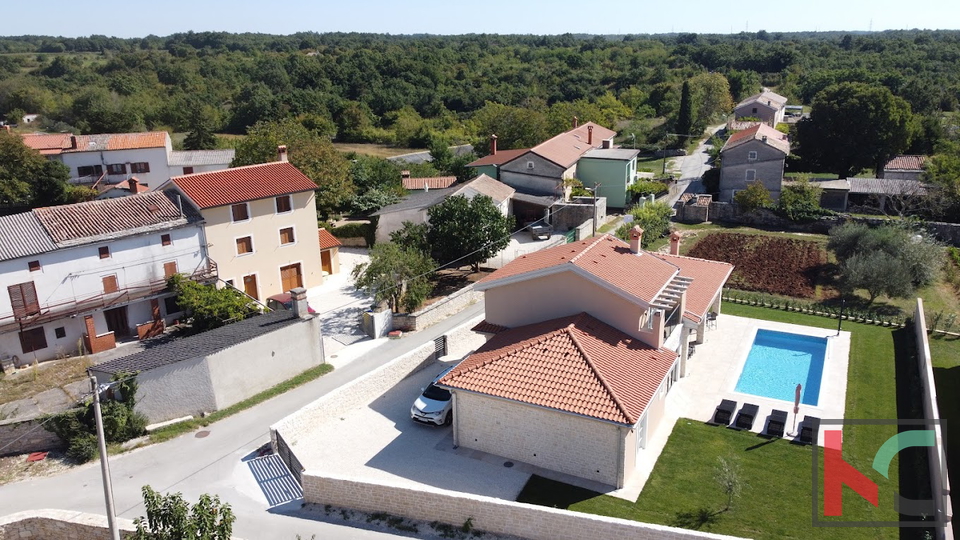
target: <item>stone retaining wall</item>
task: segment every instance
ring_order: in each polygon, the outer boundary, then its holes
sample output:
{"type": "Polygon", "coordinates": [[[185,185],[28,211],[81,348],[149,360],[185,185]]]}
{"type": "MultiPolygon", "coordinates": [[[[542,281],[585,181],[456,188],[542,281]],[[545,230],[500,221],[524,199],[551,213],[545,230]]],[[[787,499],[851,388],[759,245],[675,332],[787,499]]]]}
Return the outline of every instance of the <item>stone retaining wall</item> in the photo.
{"type": "Polygon", "coordinates": [[[304,501],[312,503],[327,504],[369,512],[382,512],[414,519],[443,522],[458,527],[469,519],[476,530],[521,537],[533,540],[580,540],[586,538],[594,540],[618,540],[626,538],[637,540],[679,540],[732,539],[737,537],[732,537],[532,505],[488,497],[443,490],[426,486],[406,487],[384,483],[370,483],[327,475],[322,476],[308,471],[303,474],[304,501]]]}
{"type": "Polygon", "coordinates": [[[411,314],[393,314],[393,329],[408,332],[422,330],[451,315],[457,313],[468,306],[483,298],[483,292],[475,290],[475,284],[471,284],[439,301],[411,314]]]}
{"type": "Polygon", "coordinates": [[[57,449],[64,446],[62,441],[53,433],[40,426],[40,417],[26,420],[11,420],[0,422],[0,456],[19,454],[57,449]]]}
{"type": "MultiPolygon", "coordinates": [[[[0,540],[50,539],[65,540],[110,540],[111,537],[106,516],[62,510],[43,509],[43,510],[26,511],[0,517],[0,540]]],[[[118,527],[122,538],[130,538],[135,531],[132,520],[117,518],[118,527]]]]}

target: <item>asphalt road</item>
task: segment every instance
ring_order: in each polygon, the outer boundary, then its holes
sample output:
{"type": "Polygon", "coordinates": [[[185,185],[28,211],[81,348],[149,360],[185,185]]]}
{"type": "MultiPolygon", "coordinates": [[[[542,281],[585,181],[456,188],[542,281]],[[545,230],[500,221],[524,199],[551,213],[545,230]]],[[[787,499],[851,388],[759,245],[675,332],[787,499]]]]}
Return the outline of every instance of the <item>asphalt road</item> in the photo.
{"type": "Polygon", "coordinates": [[[724,126],[720,125],[707,128],[711,135],[700,141],[695,151],[691,154],[675,158],[675,162],[671,169],[676,172],[679,167],[679,176],[678,183],[685,188],[678,191],[676,197],[668,203],[672,206],[682,193],[701,193],[705,191],[701,179],[702,175],[710,168],[709,161],[710,157],[708,151],[712,146],[709,142],[713,134],[724,126]]]}
{"type": "MultiPolygon", "coordinates": [[[[133,519],[144,514],[140,491],[145,484],[161,492],[181,492],[188,501],[194,502],[204,493],[215,494],[231,505],[237,517],[233,534],[248,540],[265,538],[292,539],[299,535],[303,538],[371,539],[392,538],[398,536],[384,532],[352,528],[336,522],[318,521],[316,517],[300,510],[300,502],[296,501],[271,508],[244,459],[250,457],[260,446],[269,441],[269,426],[321,396],[483,313],[481,301],[423,331],[387,342],[334,372],[259,405],[218,422],[203,430],[210,433],[200,437],[195,433],[112,457],[110,461],[117,514],[122,518],[133,519]]],[[[62,509],[104,515],[105,511],[99,464],[94,462],[54,477],[32,479],[0,487],[0,507],[5,514],[34,509],[62,509]]]]}

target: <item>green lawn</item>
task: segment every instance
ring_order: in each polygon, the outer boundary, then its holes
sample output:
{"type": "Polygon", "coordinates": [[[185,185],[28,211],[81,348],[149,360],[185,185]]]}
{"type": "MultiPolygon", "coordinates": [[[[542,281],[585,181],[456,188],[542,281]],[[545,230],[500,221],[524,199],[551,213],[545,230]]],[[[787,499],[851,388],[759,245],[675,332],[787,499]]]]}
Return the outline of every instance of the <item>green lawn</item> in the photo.
{"type": "MultiPolygon", "coordinates": [[[[705,425],[694,420],[679,420],[639,499],[635,503],[534,477],[521,494],[519,500],[585,512],[754,538],[900,538],[900,531],[893,528],[841,528],[812,526],[811,474],[812,449],[793,445],[784,440],[768,441],[755,435],[705,425]],[[725,499],[713,477],[718,457],[731,457],[740,463],[745,488],[731,510],[723,512],[725,499]]],[[[845,322],[842,329],[852,332],[845,415],[846,419],[881,419],[917,417],[918,409],[913,336],[910,329],[895,329],[845,322]]],[[[880,508],[875,508],[845,489],[843,518],[859,520],[897,520],[892,507],[893,485],[871,469],[872,457],[883,442],[895,432],[895,428],[854,426],[844,428],[844,458],[880,485],[880,508]]],[[[728,314],[826,328],[836,328],[837,320],[725,302],[723,312],[728,314]]],[[[903,495],[917,497],[917,464],[894,461],[891,468],[891,478],[903,495]]],[[[937,340],[934,355],[948,355],[960,374],[960,349],[955,342],[937,340]]]]}

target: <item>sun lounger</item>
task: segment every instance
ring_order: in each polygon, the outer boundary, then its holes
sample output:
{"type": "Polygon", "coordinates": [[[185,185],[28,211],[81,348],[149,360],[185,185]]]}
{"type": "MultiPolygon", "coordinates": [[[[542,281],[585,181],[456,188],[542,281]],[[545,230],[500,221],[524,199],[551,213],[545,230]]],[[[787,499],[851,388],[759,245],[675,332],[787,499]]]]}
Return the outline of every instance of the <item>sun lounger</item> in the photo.
{"type": "Polygon", "coordinates": [[[735,423],[731,427],[740,430],[752,430],[759,408],[759,406],[755,404],[744,404],[737,415],[735,423]]]}
{"type": "Polygon", "coordinates": [[[729,425],[731,420],[732,419],[737,407],[737,403],[731,400],[723,399],[716,409],[711,421],[707,422],[710,425],[729,425]]]}
{"type": "Polygon", "coordinates": [[[787,411],[777,410],[773,410],[770,416],[767,427],[767,434],[772,437],[783,437],[788,415],[787,411]]]}
{"type": "Polygon", "coordinates": [[[809,416],[804,416],[799,433],[799,442],[803,444],[817,444],[819,436],[820,418],[809,416]]]}

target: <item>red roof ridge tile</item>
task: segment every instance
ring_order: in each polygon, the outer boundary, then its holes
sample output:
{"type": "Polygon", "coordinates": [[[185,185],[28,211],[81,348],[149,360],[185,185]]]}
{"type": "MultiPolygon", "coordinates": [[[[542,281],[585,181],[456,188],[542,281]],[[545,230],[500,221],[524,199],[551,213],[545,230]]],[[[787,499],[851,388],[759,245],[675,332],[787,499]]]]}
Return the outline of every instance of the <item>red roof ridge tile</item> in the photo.
{"type": "MultiPolygon", "coordinates": [[[[727,265],[734,266],[729,263],[722,261],[713,260],[695,257],[693,257],[686,255],[676,255],[668,253],[660,253],[650,252],[654,255],[658,257],[674,257],[698,261],[716,264],[721,265],[727,265]]],[[[669,261],[665,261],[672,265],[669,261]]]]}
{"type": "Polygon", "coordinates": [[[595,246],[603,240],[607,240],[609,236],[609,233],[607,233],[599,237],[598,237],[587,245],[582,251],[573,257],[567,262],[574,263],[578,261],[581,257],[589,251],[595,246]]]}
{"type": "Polygon", "coordinates": [[[563,328],[569,336],[589,367],[611,399],[616,405],[622,415],[632,423],[636,423],[637,419],[632,416],[613,390],[591,358],[584,349],[573,331],[575,327],[575,322],[583,318],[586,313],[582,312],[567,326],[563,328]]]}

